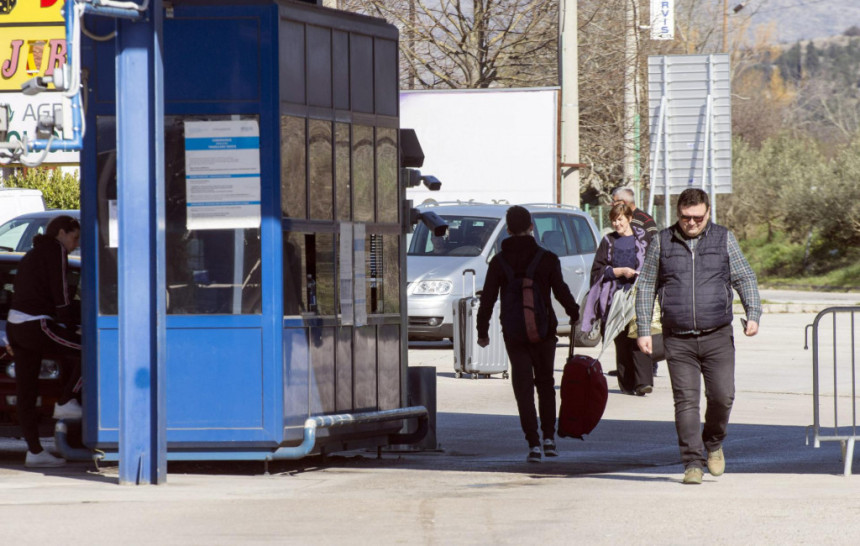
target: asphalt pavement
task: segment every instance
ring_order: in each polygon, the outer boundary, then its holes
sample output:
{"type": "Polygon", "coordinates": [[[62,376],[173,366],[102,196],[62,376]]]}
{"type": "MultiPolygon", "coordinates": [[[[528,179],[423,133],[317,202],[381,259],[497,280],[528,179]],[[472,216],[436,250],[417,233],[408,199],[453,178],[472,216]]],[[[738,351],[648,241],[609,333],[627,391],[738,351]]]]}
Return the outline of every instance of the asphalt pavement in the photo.
{"type": "MultiPolygon", "coordinates": [[[[412,344],[409,351],[409,366],[434,366],[437,383],[437,449],[418,452],[351,452],[274,464],[266,476],[260,463],[170,463],[166,486],[118,486],[116,465],[99,469],[78,462],[61,469],[32,471],[23,467],[24,443],[11,441],[0,444],[0,536],[5,544],[119,544],[590,544],[777,544],[854,544],[860,532],[860,476],[844,476],[839,442],[822,443],[818,449],[804,443],[813,418],[811,352],[804,349],[806,326],[814,321],[815,313],[766,312],[758,336],[745,338],[736,320],[736,399],[725,449],[727,472],[718,478],[705,474],[703,485],[683,486],[669,381],[662,363],[653,394],[643,397],[623,395],[609,376],[610,397],[603,420],[585,441],[560,439],[560,457],[537,465],[525,462],[526,444],[521,434],[509,379],[455,379],[450,344],[412,344]]],[[[557,350],[556,376],[559,381],[567,350],[565,337],[557,350]]],[[[610,347],[602,358],[605,371],[614,368],[614,351],[610,347]]],[[[596,355],[598,348],[576,351],[596,355]]],[[[860,473],[856,451],[854,471],[860,473]]]]}

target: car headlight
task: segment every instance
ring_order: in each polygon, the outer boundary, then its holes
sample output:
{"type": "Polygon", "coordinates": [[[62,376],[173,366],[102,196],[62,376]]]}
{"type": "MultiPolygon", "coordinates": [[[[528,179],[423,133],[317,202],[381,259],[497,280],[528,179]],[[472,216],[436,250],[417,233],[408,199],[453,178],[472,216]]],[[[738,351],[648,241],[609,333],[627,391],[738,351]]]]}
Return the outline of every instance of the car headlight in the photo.
{"type": "MultiPolygon", "coordinates": [[[[60,367],[57,361],[49,359],[43,359],[41,365],[39,379],[49,379],[53,380],[59,378],[60,374],[60,367]]],[[[16,371],[15,370],[15,362],[10,362],[6,368],[6,374],[11,378],[15,378],[16,371]]]]}
{"type": "Polygon", "coordinates": [[[446,295],[451,293],[454,284],[448,280],[425,280],[417,283],[413,292],[413,294],[420,295],[446,295]]]}
{"type": "Polygon", "coordinates": [[[60,375],[60,367],[58,362],[54,360],[47,359],[43,359],[41,365],[40,375],[40,379],[58,379],[60,375]]]}

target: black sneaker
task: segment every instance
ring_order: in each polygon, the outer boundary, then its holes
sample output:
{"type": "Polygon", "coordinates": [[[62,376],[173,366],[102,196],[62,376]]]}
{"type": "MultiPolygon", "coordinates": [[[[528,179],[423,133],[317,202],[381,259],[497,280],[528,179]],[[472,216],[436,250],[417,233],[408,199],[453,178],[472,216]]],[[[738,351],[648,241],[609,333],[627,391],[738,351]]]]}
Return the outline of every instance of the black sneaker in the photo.
{"type": "Polygon", "coordinates": [[[543,442],[543,452],[544,456],[549,457],[558,457],[558,452],[555,443],[552,439],[545,439],[543,442]]]}
{"type": "Polygon", "coordinates": [[[530,448],[530,450],[527,456],[527,461],[531,463],[541,463],[542,456],[541,455],[541,450],[540,446],[535,446],[530,448]]]}

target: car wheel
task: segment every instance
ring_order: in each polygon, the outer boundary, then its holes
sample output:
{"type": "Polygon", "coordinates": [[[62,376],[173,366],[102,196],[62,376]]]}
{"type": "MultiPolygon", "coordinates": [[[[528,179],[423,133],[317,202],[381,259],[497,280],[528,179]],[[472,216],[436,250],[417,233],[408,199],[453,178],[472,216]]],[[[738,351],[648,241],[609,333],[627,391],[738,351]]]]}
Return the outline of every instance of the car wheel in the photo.
{"type": "Polygon", "coordinates": [[[595,347],[600,343],[601,337],[601,320],[596,320],[593,324],[591,330],[587,332],[583,332],[581,329],[581,321],[577,322],[572,333],[572,337],[575,341],[575,346],[582,347],[595,347]]]}

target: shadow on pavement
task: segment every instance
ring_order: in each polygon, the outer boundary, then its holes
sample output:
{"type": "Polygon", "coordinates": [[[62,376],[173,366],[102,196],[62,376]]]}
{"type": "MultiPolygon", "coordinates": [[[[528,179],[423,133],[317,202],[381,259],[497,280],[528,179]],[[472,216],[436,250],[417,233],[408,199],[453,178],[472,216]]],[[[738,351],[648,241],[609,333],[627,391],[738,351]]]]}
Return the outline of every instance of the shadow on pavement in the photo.
{"type": "MultiPolygon", "coordinates": [[[[662,475],[683,473],[673,421],[603,420],[586,440],[558,438],[559,456],[537,464],[525,462],[526,446],[517,417],[506,415],[447,413],[437,414],[437,439],[440,449],[436,451],[383,451],[379,459],[376,451],[352,451],[309,457],[296,461],[276,461],[269,464],[269,474],[293,474],[333,468],[398,469],[517,473],[537,477],[569,477],[602,475],[606,479],[650,481],[655,480],[675,480],[662,475]]],[[[805,444],[805,426],[730,424],[728,437],[724,445],[727,461],[727,474],[841,474],[843,468],[838,442],[815,449],[805,444]]],[[[168,462],[168,473],[242,475],[263,475],[265,465],[260,461],[168,462]]],[[[61,475],[95,481],[115,480],[116,464],[103,464],[101,472],[96,472],[92,463],[71,463],[62,469],[33,469],[37,473],[61,475]]],[[[23,470],[23,452],[2,450],[0,454],[0,468],[23,470]]]]}

